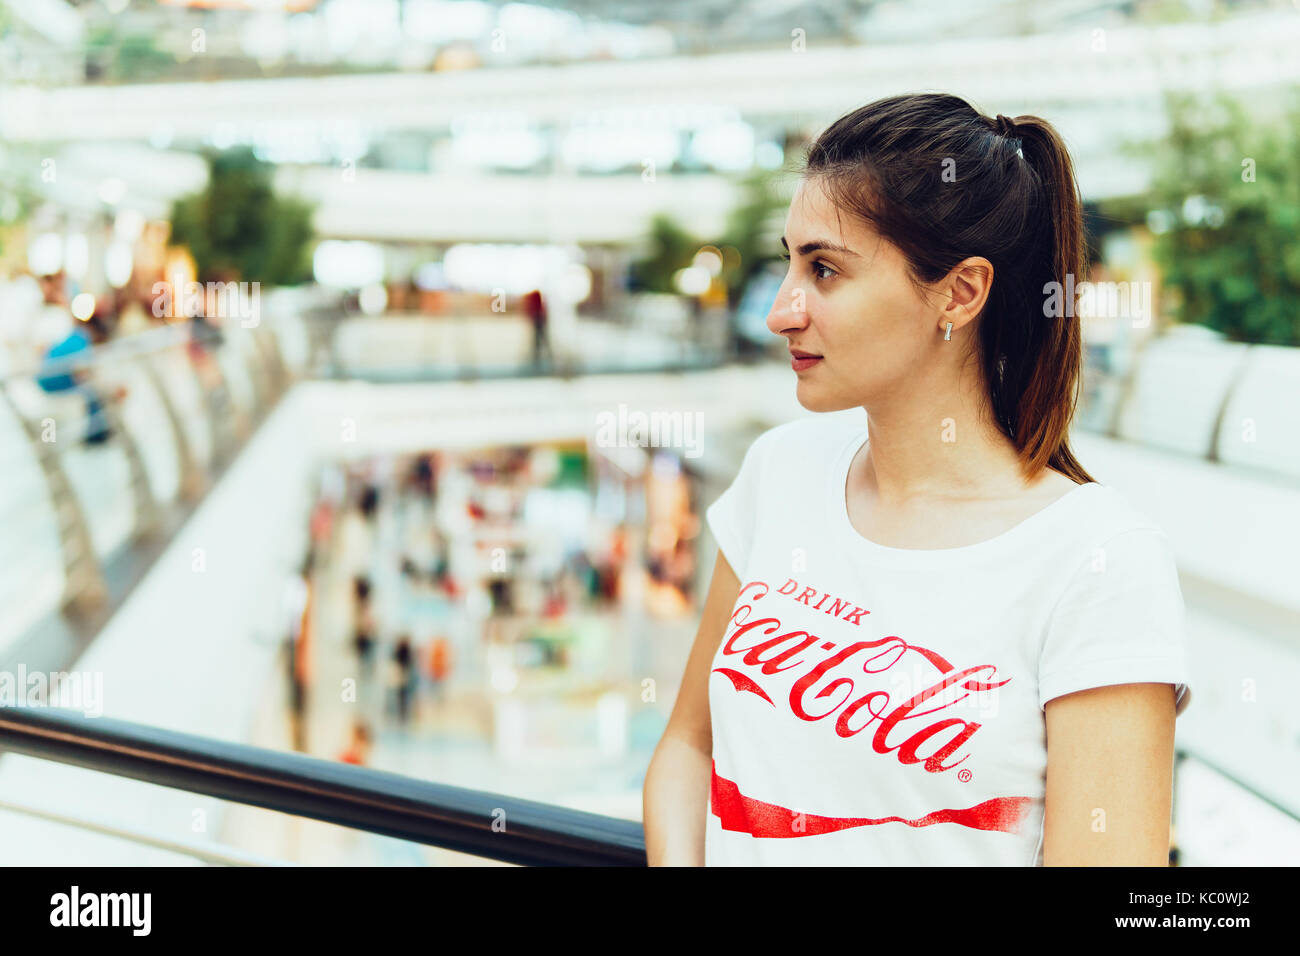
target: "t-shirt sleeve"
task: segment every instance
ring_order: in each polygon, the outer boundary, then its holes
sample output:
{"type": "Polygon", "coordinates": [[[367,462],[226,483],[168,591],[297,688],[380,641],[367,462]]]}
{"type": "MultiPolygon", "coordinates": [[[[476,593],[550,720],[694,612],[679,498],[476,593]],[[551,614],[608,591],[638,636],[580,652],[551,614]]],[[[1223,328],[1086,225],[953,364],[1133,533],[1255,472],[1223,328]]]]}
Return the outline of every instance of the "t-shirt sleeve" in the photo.
{"type": "Polygon", "coordinates": [[[744,577],[753,541],[756,517],[759,512],[757,505],[764,450],[772,433],[770,429],[755,438],[746,452],[737,474],[730,485],[706,510],[705,516],[710,530],[725,558],[737,576],[744,577]]]}
{"type": "Polygon", "coordinates": [[[1145,526],[1119,533],[1087,555],[1070,580],[1049,621],[1039,665],[1039,696],[1040,710],[1052,698],[1088,688],[1127,683],[1158,682],[1175,684],[1176,716],[1185,710],[1191,699],[1186,663],[1185,634],[1185,609],[1173,552],[1163,531],[1145,526]]]}

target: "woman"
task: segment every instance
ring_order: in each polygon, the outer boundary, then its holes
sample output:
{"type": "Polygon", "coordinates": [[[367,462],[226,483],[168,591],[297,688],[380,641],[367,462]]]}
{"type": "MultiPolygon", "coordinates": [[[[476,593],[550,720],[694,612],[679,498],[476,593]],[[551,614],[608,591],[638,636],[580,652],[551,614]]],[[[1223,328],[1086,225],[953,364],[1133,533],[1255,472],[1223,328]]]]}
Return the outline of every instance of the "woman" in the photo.
{"type": "Polygon", "coordinates": [[[1077,397],[1081,346],[1079,322],[1055,293],[1085,278],[1085,246],[1072,163],[1054,128],[1035,116],[986,118],[959,97],[927,94],[886,98],[842,116],[813,142],[784,226],[790,266],[768,317],[769,330],[788,339],[800,405],[811,412],[866,411],[804,418],[772,428],[754,440],[731,487],[706,511],[719,551],[701,622],[670,720],[648,770],[642,797],[650,865],[1168,865],[1174,721],[1190,701],[1183,649],[1183,601],[1165,534],[1114,490],[1094,481],[1069,450],[1067,431],[1077,397]]]}

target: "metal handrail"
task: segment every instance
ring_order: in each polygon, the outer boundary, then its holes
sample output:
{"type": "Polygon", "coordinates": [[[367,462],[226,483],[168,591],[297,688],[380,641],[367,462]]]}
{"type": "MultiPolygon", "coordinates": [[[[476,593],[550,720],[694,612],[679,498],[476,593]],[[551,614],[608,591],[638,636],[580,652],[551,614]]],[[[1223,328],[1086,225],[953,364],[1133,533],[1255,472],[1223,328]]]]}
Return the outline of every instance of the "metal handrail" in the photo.
{"type": "Polygon", "coordinates": [[[719,352],[680,360],[639,363],[632,360],[622,361],[617,360],[581,362],[559,361],[537,365],[527,362],[497,365],[456,365],[439,367],[409,368],[343,368],[335,364],[323,369],[317,378],[365,382],[373,384],[437,384],[451,382],[527,379],[532,378],[568,378],[604,375],[645,375],[707,371],[725,367],[732,360],[729,353],[719,352]]]}
{"type": "Polygon", "coordinates": [[[522,865],[646,866],[643,826],[637,822],[487,792],[424,781],[389,772],[189,734],[106,717],[89,717],[72,710],[44,707],[0,706],[0,749],[309,818],[495,860],[522,865]]]}
{"type": "Polygon", "coordinates": [[[0,376],[0,382],[44,378],[97,368],[113,362],[162,353],[174,348],[197,342],[208,344],[220,343],[224,333],[220,329],[187,321],[145,330],[106,343],[92,344],[83,352],[45,359],[33,365],[11,369],[0,376]]]}

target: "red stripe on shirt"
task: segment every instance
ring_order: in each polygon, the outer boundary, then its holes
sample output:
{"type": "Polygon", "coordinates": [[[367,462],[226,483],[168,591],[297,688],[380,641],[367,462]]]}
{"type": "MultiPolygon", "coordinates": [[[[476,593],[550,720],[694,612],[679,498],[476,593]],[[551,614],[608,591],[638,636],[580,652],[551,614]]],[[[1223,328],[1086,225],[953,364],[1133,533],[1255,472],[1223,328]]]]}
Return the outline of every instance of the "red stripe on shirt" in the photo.
{"type": "Polygon", "coordinates": [[[869,825],[899,822],[915,827],[927,826],[938,823],[955,823],[975,829],[1016,833],[1024,823],[1032,801],[1031,797],[996,797],[968,808],[935,810],[916,819],[894,816],[877,818],[857,817],[833,817],[805,813],[745,796],[735,782],[718,775],[714,763],[711,787],[711,810],[719,819],[723,830],[748,833],[757,838],[783,838],[809,836],[869,825]]]}

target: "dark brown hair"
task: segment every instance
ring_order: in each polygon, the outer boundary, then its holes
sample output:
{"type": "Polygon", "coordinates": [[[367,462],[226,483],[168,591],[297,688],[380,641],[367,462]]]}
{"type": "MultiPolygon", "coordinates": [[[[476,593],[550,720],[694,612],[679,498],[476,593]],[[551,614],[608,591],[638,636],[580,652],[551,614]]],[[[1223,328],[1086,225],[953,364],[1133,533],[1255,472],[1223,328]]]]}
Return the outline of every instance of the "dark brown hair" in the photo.
{"type": "Polygon", "coordinates": [[[1031,115],[991,119],[959,97],[946,94],[913,94],[883,98],[848,113],[826,128],[808,148],[803,175],[818,180],[835,206],[854,214],[904,254],[914,283],[937,281],[966,257],[982,256],[994,266],[994,281],[977,326],[978,356],[998,425],[1015,443],[1026,477],[1049,465],[1079,482],[1093,481],[1068,448],[1068,429],[1077,404],[1082,362],[1081,332],[1077,319],[1044,315],[1050,282],[1068,290],[1086,279],[1087,255],[1079,194],[1071,160],[1058,132],[1045,120],[1031,115]]]}

